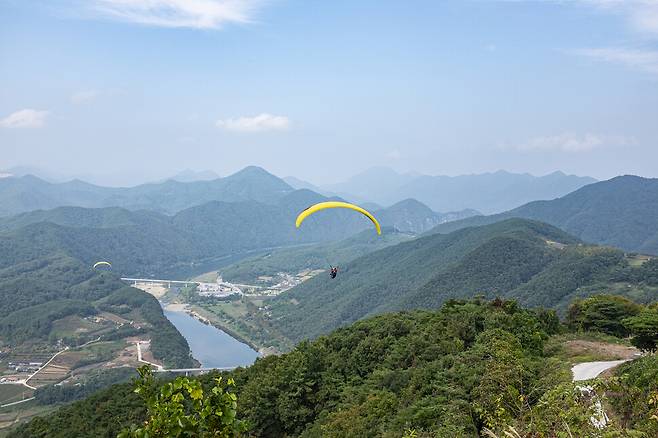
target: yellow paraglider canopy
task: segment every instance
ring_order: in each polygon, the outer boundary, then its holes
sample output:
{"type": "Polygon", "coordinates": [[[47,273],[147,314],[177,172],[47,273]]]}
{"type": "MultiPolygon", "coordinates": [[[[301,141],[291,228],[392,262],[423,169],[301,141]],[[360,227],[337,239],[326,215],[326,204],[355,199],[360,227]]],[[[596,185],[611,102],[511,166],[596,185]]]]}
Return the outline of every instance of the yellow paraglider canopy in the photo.
{"type": "Polygon", "coordinates": [[[105,266],[112,267],[111,263],[110,263],[106,261],[99,261],[94,264],[93,267],[95,269],[100,266],[104,265],[105,266]]]}
{"type": "Polygon", "coordinates": [[[345,208],[357,211],[369,218],[375,226],[378,234],[381,235],[381,228],[379,223],[373,215],[366,210],[356,205],[345,202],[335,201],[328,201],[326,202],[322,202],[311,206],[300,213],[296,220],[296,227],[299,228],[305,219],[318,211],[331,208],[345,208]]]}

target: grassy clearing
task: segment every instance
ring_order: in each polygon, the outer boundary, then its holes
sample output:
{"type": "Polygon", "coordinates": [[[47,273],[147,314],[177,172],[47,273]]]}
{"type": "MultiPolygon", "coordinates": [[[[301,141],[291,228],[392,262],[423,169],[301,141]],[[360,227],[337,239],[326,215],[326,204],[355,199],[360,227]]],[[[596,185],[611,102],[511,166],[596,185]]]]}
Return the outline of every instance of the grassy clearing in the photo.
{"type": "Polygon", "coordinates": [[[205,309],[213,313],[220,314],[225,314],[230,316],[234,318],[240,318],[244,317],[249,313],[247,307],[246,303],[241,300],[239,301],[234,301],[226,303],[224,302],[217,304],[206,306],[204,306],[205,309]]]}
{"type": "Polygon", "coordinates": [[[53,322],[51,333],[58,338],[74,337],[103,328],[103,325],[95,323],[89,320],[76,315],[72,315],[53,322]]]}
{"type": "Polygon", "coordinates": [[[581,333],[573,333],[557,335],[550,338],[546,346],[546,352],[562,360],[573,364],[578,363],[596,361],[616,360],[629,358],[634,356],[637,350],[631,346],[628,340],[617,338],[613,336],[595,332],[585,332],[581,333]]]}
{"type": "MultiPolygon", "coordinates": [[[[72,364],[72,368],[78,368],[87,365],[100,362],[105,362],[113,359],[125,346],[125,341],[121,340],[109,341],[95,343],[87,346],[80,350],[74,353],[78,353],[77,360],[72,364]]],[[[71,356],[71,360],[75,358],[75,356],[71,356]]]]}

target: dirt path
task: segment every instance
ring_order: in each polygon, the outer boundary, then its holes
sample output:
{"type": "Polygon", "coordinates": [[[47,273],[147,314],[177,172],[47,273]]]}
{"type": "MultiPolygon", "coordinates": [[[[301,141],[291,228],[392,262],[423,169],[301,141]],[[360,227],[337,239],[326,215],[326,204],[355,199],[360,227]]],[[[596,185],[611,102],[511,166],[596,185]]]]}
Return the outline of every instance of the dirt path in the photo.
{"type": "Polygon", "coordinates": [[[639,355],[639,350],[633,347],[623,345],[597,341],[579,340],[565,341],[565,346],[570,356],[588,356],[602,360],[612,360],[633,359],[639,355]]]}

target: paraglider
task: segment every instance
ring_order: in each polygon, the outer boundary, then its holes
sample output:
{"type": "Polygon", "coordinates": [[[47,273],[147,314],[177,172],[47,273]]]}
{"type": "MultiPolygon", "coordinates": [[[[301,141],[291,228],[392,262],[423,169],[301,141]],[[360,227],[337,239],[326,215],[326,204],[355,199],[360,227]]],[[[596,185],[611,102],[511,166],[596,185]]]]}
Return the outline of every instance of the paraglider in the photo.
{"type": "Polygon", "coordinates": [[[100,262],[96,262],[93,266],[93,269],[96,269],[101,266],[106,266],[106,267],[111,269],[112,267],[111,263],[106,261],[98,261],[100,262]]]}
{"type": "MultiPolygon", "coordinates": [[[[321,210],[333,208],[344,208],[356,211],[367,217],[374,225],[378,235],[381,235],[381,226],[375,217],[368,211],[356,205],[345,202],[337,201],[327,201],[325,202],[318,203],[309,207],[300,213],[296,219],[296,227],[299,228],[304,220],[311,215],[321,210]]],[[[335,279],[338,273],[338,267],[330,266],[330,270],[329,274],[331,279],[335,279]]]]}
{"type": "Polygon", "coordinates": [[[332,208],[344,208],[354,210],[366,216],[374,225],[378,234],[381,235],[381,226],[374,216],[366,210],[356,205],[345,202],[335,201],[326,201],[328,202],[323,202],[310,206],[299,214],[296,220],[296,227],[299,228],[304,220],[311,215],[321,210],[332,208]]]}

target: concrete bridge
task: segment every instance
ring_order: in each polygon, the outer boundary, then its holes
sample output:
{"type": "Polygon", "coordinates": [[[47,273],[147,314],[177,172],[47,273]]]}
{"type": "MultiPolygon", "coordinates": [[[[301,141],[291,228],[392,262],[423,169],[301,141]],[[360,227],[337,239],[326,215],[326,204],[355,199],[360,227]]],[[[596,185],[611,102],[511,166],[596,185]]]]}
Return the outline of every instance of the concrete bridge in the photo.
{"type": "Polygon", "coordinates": [[[186,286],[192,285],[196,284],[197,286],[201,282],[193,281],[172,280],[156,279],[152,279],[130,278],[121,278],[121,280],[133,283],[134,286],[138,283],[166,284],[169,289],[172,284],[178,284],[186,286]]]}

